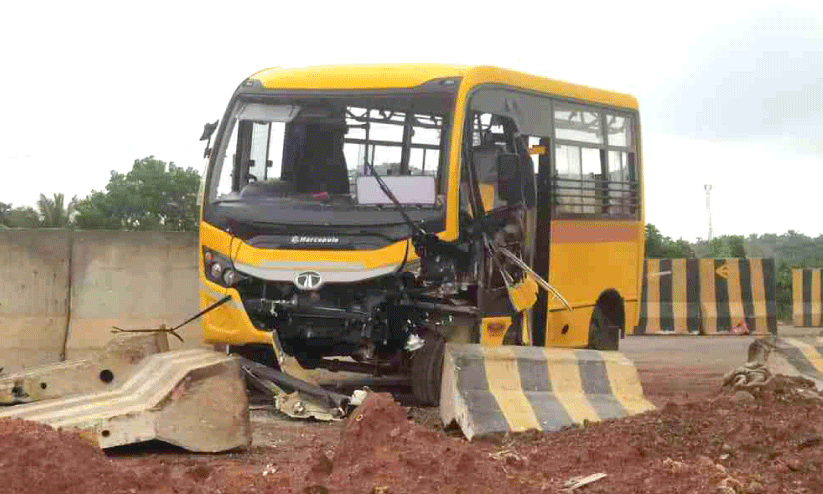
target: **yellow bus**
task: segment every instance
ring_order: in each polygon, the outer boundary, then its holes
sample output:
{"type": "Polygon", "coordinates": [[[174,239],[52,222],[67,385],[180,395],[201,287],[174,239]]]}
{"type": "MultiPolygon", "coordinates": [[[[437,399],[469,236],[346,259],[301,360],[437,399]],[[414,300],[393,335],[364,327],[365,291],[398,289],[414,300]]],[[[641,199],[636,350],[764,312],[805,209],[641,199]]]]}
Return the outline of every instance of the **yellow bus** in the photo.
{"type": "Polygon", "coordinates": [[[644,226],[638,105],[634,97],[489,66],[375,65],[262,70],[240,83],[218,126],[206,126],[208,165],[203,190],[200,232],[200,298],[203,309],[228,296],[228,301],[203,317],[205,341],[231,345],[243,352],[273,356],[273,366],[291,358],[299,368],[327,368],[379,373],[411,373],[415,394],[422,402],[437,402],[443,342],[544,346],[617,350],[622,331],[636,324],[644,242],[644,226]],[[541,277],[563,296],[533,289],[541,277]]]}

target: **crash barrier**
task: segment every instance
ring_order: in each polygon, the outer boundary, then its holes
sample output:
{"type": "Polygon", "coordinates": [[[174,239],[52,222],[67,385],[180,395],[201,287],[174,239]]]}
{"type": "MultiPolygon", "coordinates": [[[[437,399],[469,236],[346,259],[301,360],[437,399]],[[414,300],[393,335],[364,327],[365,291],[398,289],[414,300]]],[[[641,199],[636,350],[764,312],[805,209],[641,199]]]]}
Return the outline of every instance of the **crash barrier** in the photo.
{"type": "Polygon", "coordinates": [[[128,380],[148,355],[168,351],[167,335],[159,332],[139,335],[120,335],[115,337],[97,354],[90,358],[60,362],[35,367],[14,373],[0,375],[0,405],[9,405],[39,401],[107,390],[128,380]]]}
{"type": "MultiPolygon", "coordinates": [[[[197,233],[163,232],[77,232],[58,230],[0,230],[0,298],[0,366],[7,372],[58,361],[93,356],[110,339],[112,326],[132,329],[177,324],[198,311],[197,233]]],[[[181,329],[185,345],[171,339],[171,349],[192,347],[200,345],[200,328],[196,322],[181,329]]]]}
{"type": "Polygon", "coordinates": [[[645,399],[636,369],[631,361],[618,352],[509,346],[493,347],[448,344],[446,347],[441,391],[440,412],[444,424],[458,423],[467,438],[498,432],[517,432],[533,429],[547,431],[586,421],[596,421],[627,416],[654,409],[653,405],[645,399]]]}
{"type": "Polygon", "coordinates": [[[823,338],[804,339],[794,338],[763,338],[752,343],[749,350],[749,362],[756,361],[764,362],[769,371],[775,375],[799,376],[814,381],[817,390],[823,391],[823,338]]]}
{"type": "Polygon", "coordinates": [[[777,333],[775,283],[775,264],[773,259],[645,259],[639,320],[633,334],[678,333],[710,334],[735,331],[740,328],[745,332],[760,334],[777,333]]]}
{"type": "Polygon", "coordinates": [[[0,229],[0,312],[0,366],[7,371],[26,366],[58,361],[64,357],[64,341],[68,316],[69,240],[68,232],[44,230],[38,231],[16,231],[0,229]]]}
{"type": "Polygon", "coordinates": [[[107,448],[152,440],[160,440],[196,452],[217,452],[248,446],[251,438],[248,404],[245,385],[237,358],[202,348],[157,353],[144,357],[128,378],[118,382],[91,375],[93,381],[103,381],[103,385],[81,379],[71,365],[64,366],[66,373],[63,377],[54,369],[44,372],[34,369],[30,372],[34,379],[49,376],[51,382],[75,379],[79,389],[96,389],[91,392],[83,392],[6,407],[0,410],[0,417],[11,417],[41,422],[57,428],[77,430],[103,448],[107,448]]]}
{"type": "Polygon", "coordinates": [[[823,283],[821,283],[821,276],[823,269],[817,268],[801,268],[792,270],[793,316],[793,324],[797,327],[823,327],[823,283]]]}

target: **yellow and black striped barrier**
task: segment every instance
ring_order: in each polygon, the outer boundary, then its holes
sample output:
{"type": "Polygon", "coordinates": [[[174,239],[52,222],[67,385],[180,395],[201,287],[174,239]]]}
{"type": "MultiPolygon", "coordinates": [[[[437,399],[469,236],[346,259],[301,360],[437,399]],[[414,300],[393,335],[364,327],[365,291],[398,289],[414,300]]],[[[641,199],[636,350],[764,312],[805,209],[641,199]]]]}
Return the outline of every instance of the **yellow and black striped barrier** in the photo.
{"type": "Polygon", "coordinates": [[[744,323],[750,332],[758,334],[777,333],[774,259],[732,259],[645,259],[639,320],[633,334],[682,333],[709,334],[725,332],[744,323]]]}
{"type": "Polygon", "coordinates": [[[765,338],[754,342],[770,349],[766,362],[769,370],[774,374],[803,377],[814,382],[818,390],[823,391],[823,338],[804,339],[796,338],[765,338]]]}
{"type": "Polygon", "coordinates": [[[518,432],[533,429],[547,431],[574,424],[623,417],[654,409],[653,405],[645,399],[636,369],[631,361],[618,352],[607,352],[522,346],[487,347],[470,344],[462,345],[448,344],[446,348],[440,402],[441,418],[445,424],[458,423],[467,438],[497,432],[518,432]]]}
{"type": "Polygon", "coordinates": [[[792,269],[793,315],[793,324],[797,327],[823,327],[823,283],[821,283],[821,276],[823,269],[817,268],[792,269]]]}

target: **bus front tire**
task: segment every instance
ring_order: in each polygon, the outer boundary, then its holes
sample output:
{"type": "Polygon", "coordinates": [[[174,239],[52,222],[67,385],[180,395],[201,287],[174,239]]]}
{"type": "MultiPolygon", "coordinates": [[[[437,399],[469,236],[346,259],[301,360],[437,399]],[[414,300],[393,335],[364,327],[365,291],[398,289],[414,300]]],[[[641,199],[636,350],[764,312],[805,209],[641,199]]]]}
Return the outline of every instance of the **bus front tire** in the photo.
{"type": "Polygon", "coordinates": [[[412,393],[420,406],[435,406],[439,405],[444,355],[445,341],[440,335],[429,334],[424,337],[425,345],[411,354],[411,366],[412,393]]]}

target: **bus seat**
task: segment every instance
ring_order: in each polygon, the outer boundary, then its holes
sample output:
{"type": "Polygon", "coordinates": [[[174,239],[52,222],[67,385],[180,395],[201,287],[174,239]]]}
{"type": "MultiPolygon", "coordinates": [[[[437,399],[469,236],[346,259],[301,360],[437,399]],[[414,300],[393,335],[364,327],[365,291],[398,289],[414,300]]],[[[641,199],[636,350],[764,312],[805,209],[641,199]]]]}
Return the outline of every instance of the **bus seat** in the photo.
{"type": "Polygon", "coordinates": [[[497,199],[496,189],[497,185],[497,166],[498,156],[504,151],[496,144],[484,144],[479,146],[475,146],[472,151],[473,163],[477,173],[481,197],[483,204],[484,210],[488,211],[499,205],[497,199]]]}
{"type": "Polygon", "coordinates": [[[312,123],[304,124],[305,130],[305,135],[298,153],[295,169],[296,184],[298,192],[312,193],[317,192],[326,192],[330,194],[350,194],[348,173],[343,151],[343,138],[345,129],[339,126],[333,125],[312,123]]]}

